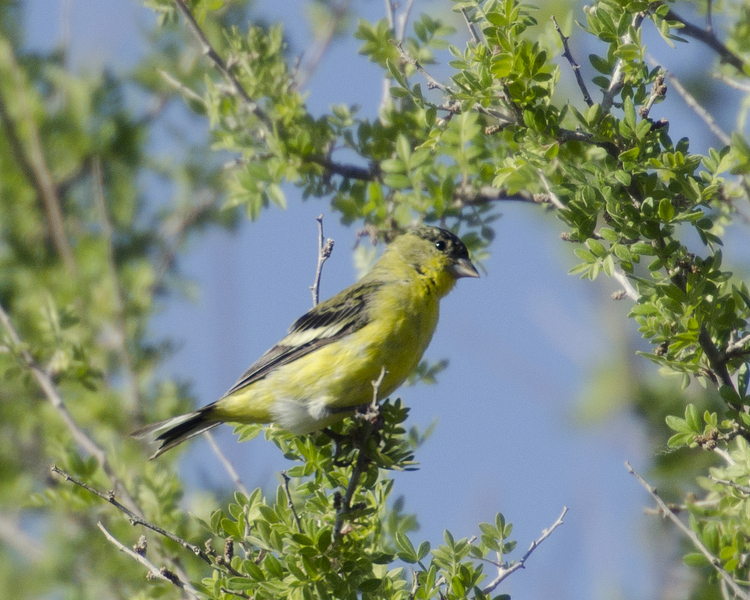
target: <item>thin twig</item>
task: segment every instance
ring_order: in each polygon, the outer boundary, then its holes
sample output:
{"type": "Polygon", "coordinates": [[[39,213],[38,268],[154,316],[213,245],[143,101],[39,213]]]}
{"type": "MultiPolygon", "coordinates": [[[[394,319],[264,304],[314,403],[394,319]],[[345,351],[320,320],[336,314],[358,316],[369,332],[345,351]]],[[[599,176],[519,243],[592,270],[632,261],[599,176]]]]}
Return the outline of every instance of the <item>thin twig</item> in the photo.
{"type": "Polygon", "coordinates": [[[292,499],[291,493],[289,488],[290,478],[285,469],[281,473],[283,480],[284,489],[287,497],[288,506],[293,514],[297,527],[298,532],[301,533],[303,532],[301,521],[299,517],[292,499]]]}
{"type": "Polygon", "coordinates": [[[272,127],[272,121],[268,116],[250,96],[227,64],[213,47],[184,0],[174,0],[175,5],[185,20],[189,29],[200,45],[203,54],[207,56],[214,66],[229,84],[234,94],[239,97],[247,110],[254,115],[267,127],[272,127]]]}
{"type": "Polygon", "coordinates": [[[331,16],[329,20],[328,25],[324,33],[314,44],[311,52],[305,52],[305,64],[300,76],[299,70],[294,78],[296,81],[296,86],[300,89],[304,88],[311,77],[320,64],[328,49],[335,35],[340,23],[346,16],[350,7],[350,0],[345,0],[338,4],[332,4],[327,6],[331,16]]]}
{"type": "Polygon", "coordinates": [[[564,209],[565,205],[561,202],[557,195],[552,191],[551,186],[546,176],[541,169],[537,169],[537,173],[541,180],[549,197],[550,203],[559,209],[564,209]]]}
{"type": "Polygon", "coordinates": [[[632,474],[654,499],[661,510],[663,515],[671,520],[691,541],[694,545],[705,557],[716,570],[722,579],[729,585],[736,596],[745,600],[750,600],[750,593],[741,587],[721,565],[720,560],[711,553],[694,532],[675,515],[657,493],[656,489],[646,482],[632,467],[627,460],[625,464],[626,469],[632,474]]]}
{"type": "Polygon", "coordinates": [[[746,334],[741,338],[737,340],[730,343],[727,347],[725,353],[725,357],[732,358],[736,356],[740,356],[747,353],[750,349],[746,347],[750,342],[750,334],[746,334]]]}
{"type": "Polygon", "coordinates": [[[56,410],[72,435],[77,444],[90,455],[95,457],[99,465],[108,477],[114,488],[118,490],[132,511],[140,511],[136,503],[118,477],[108,460],[105,453],[80,427],[68,410],[62,398],[48,373],[38,365],[29,351],[23,345],[19,335],[13,326],[5,309],[0,304],[0,321],[8,334],[16,352],[29,370],[31,371],[44,394],[56,410]]]}
{"type": "Polygon", "coordinates": [[[182,580],[179,576],[165,568],[158,568],[143,554],[137,552],[127,547],[118,540],[105,528],[100,521],[97,525],[107,539],[120,551],[126,554],[148,568],[148,579],[158,579],[170,582],[187,593],[194,598],[198,598],[198,593],[189,582],[182,580]]]}
{"type": "Polygon", "coordinates": [[[466,9],[462,7],[460,10],[470,34],[474,44],[479,44],[480,42],[479,38],[476,31],[474,24],[471,20],[466,9]]]}
{"type": "MultiPolygon", "coordinates": [[[[719,55],[722,62],[729,64],[736,68],[739,72],[744,73],[745,63],[742,59],[733,53],[717,38],[712,29],[703,29],[689,22],[670,9],[664,18],[669,21],[677,21],[684,26],[678,30],[681,35],[686,35],[704,43],[712,49],[719,55]]],[[[651,5],[656,8],[659,5],[651,5]]]]}
{"type": "Polygon", "coordinates": [[[427,87],[430,89],[438,89],[447,94],[453,95],[455,92],[448,86],[441,84],[424,69],[417,59],[411,58],[403,48],[402,42],[398,40],[390,40],[393,45],[397,48],[402,61],[413,65],[418,72],[422,75],[427,82],[427,87]]]}
{"type": "Polygon", "coordinates": [[[128,339],[124,296],[116,263],[114,245],[114,230],[108,212],[104,195],[104,186],[100,159],[96,157],[93,162],[94,202],[99,212],[102,235],[106,244],[106,255],[108,268],[113,290],[114,322],[117,330],[115,335],[118,354],[125,370],[127,397],[130,408],[133,410],[136,420],[140,422],[142,418],[142,408],[137,376],[131,354],[127,344],[128,339]]]}
{"type": "Polygon", "coordinates": [[[325,239],[323,229],[323,215],[321,214],[315,219],[318,223],[319,238],[318,247],[318,256],[317,265],[314,283],[310,288],[312,294],[313,306],[317,306],[319,302],[319,290],[323,266],[326,261],[330,256],[333,250],[334,244],[334,240],[330,238],[325,239]]]}
{"type": "Polygon", "coordinates": [[[726,357],[717,347],[713,341],[705,325],[702,325],[699,332],[698,339],[699,344],[703,351],[715,376],[718,378],[722,385],[726,385],[734,390],[734,384],[728,371],[726,363],[726,357]]]}
{"type": "Polygon", "coordinates": [[[527,551],[519,561],[514,563],[505,568],[502,564],[498,565],[498,574],[492,582],[481,591],[486,595],[491,594],[497,587],[500,583],[514,572],[521,569],[525,568],[525,563],[538,546],[548,538],[553,532],[556,529],[563,524],[563,520],[568,510],[568,506],[565,506],[556,521],[548,528],[543,530],[542,535],[531,543],[527,551]]]}
{"type": "MultiPolygon", "coordinates": [[[[692,109],[704,122],[712,133],[725,145],[731,145],[731,136],[726,133],[717,123],[709,111],[703,107],[693,95],[689,93],[677,78],[671,72],[666,72],[667,79],[672,86],[684,100],[688,107],[692,109]]],[[[652,66],[656,66],[656,61],[649,55],[648,60],[652,66]]]]}
{"type": "Polygon", "coordinates": [[[555,28],[562,42],[564,51],[562,56],[567,59],[574,73],[578,86],[582,93],[584,100],[588,106],[593,106],[593,101],[588,91],[585,83],[581,74],[581,67],[575,60],[570,50],[568,42],[569,38],[563,34],[554,14],[552,20],[555,28]]]}
{"type": "Polygon", "coordinates": [[[639,116],[644,119],[648,118],[651,108],[657,99],[666,97],[667,87],[664,82],[665,77],[665,73],[661,71],[652,85],[650,94],[645,104],[638,109],[639,116]]]}
{"type": "Polygon", "coordinates": [[[723,73],[714,73],[713,77],[717,78],[723,82],[728,85],[728,86],[746,93],[750,93],[750,84],[741,82],[736,80],[729,77],[723,73]]]}
{"type": "MultiPolygon", "coordinates": [[[[364,472],[366,468],[366,464],[369,459],[364,450],[369,439],[374,430],[374,425],[365,428],[362,438],[358,443],[359,448],[356,462],[352,470],[351,476],[345,493],[339,504],[334,525],[334,539],[338,539],[341,535],[345,515],[351,510],[351,502],[361,476],[364,472]]],[[[373,399],[365,416],[370,422],[374,424],[380,408],[378,401],[380,387],[387,373],[387,370],[384,365],[377,380],[372,381],[373,389],[373,399]]]]}
{"type": "Polygon", "coordinates": [[[6,105],[4,98],[0,95],[0,117],[14,157],[25,176],[33,187],[46,213],[51,239],[68,272],[74,275],[77,271],[75,259],[64,228],[64,217],[60,202],[59,193],[46,160],[40,134],[35,117],[31,113],[31,100],[26,97],[27,83],[10,47],[6,51],[16,90],[19,95],[18,104],[24,112],[22,119],[27,135],[28,152],[20,138],[15,124],[6,105]]]}
{"type": "Polygon", "coordinates": [[[633,301],[637,302],[639,299],[639,294],[630,282],[625,273],[618,269],[615,269],[613,276],[623,287],[625,292],[633,301]]]}
{"type": "Polygon", "coordinates": [[[237,471],[231,462],[221,449],[215,439],[213,434],[210,430],[202,433],[208,441],[212,450],[217,457],[232,481],[239,492],[240,492],[249,498],[250,493],[242,481],[237,471]]]}
{"type": "Polygon", "coordinates": [[[717,478],[709,474],[709,479],[719,484],[731,487],[743,493],[743,494],[750,495],[750,487],[744,485],[738,484],[734,481],[717,478]]]}
{"type": "Polygon", "coordinates": [[[180,92],[186,97],[205,106],[206,104],[205,100],[196,92],[182,83],[167,72],[161,69],[157,69],[157,72],[167,84],[180,92]]]}
{"type": "MultiPolygon", "coordinates": [[[[614,99],[624,86],[625,75],[624,62],[622,59],[618,59],[608,88],[604,93],[601,104],[603,114],[605,115],[609,113],[614,103],[614,99]]],[[[640,26],[645,16],[645,13],[638,13],[634,15],[632,22],[632,27],[637,30],[640,26]]],[[[633,41],[627,33],[621,38],[624,43],[630,43],[633,41]]]]}
{"type": "Polygon", "coordinates": [[[115,493],[111,491],[105,493],[98,490],[79,480],[58,468],[57,466],[52,466],[51,472],[59,475],[64,479],[73,483],[85,489],[111,504],[126,515],[133,526],[137,525],[141,525],[177,543],[190,551],[210,565],[212,562],[206,553],[197,546],[170,532],[146,520],[121,504],[115,497],[115,493]]]}
{"type": "Polygon", "coordinates": [[[395,32],[396,38],[399,42],[403,42],[405,38],[406,26],[415,1],[416,0],[406,0],[406,4],[396,19],[395,26],[395,32]]]}

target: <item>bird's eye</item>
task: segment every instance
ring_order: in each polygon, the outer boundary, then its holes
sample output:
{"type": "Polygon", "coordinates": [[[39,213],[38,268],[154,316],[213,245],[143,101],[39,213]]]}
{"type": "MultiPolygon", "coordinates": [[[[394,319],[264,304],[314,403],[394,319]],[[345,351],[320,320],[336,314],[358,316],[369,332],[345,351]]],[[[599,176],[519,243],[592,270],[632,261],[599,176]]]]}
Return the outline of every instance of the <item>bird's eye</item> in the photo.
{"type": "Polygon", "coordinates": [[[435,241],[435,246],[438,251],[444,251],[446,247],[446,243],[443,241],[437,241],[436,243],[435,241]]]}

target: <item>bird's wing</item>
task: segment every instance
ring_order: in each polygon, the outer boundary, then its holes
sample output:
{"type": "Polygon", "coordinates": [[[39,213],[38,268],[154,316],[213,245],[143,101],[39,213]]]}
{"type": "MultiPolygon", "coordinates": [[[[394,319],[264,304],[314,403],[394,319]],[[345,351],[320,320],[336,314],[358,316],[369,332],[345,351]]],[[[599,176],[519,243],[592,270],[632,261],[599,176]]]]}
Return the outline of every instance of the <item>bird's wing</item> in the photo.
{"type": "Polygon", "coordinates": [[[383,282],[369,281],[353,285],[335,296],[316,306],[292,324],[286,337],[265,353],[243,373],[239,379],[223,397],[228,396],[266,376],[278,367],[288,364],[318,349],[360,329],[368,322],[366,307],[369,299],[383,282]]]}

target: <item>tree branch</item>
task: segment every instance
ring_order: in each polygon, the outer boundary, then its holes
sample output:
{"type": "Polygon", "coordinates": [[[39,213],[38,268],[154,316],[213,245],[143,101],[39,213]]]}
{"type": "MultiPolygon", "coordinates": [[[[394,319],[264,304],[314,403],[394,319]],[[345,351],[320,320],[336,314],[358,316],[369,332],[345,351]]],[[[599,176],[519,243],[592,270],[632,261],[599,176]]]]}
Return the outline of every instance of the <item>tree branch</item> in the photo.
{"type": "Polygon", "coordinates": [[[140,525],[152,530],[188,549],[205,562],[211,566],[212,562],[206,553],[197,546],[187,541],[173,533],[162,528],[146,520],[141,516],[136,514],[121,504],[115,497],[115,493],[112,491],[105,493],[98,490],[79,480],[58,468],[57,466],[52,466],[51,472],[61,476],[64,480],[69,481],[85,489],[111,504],[126,515],[133,526],[140,525]]]}
{"type": "Polygon", "coordinates": [[[204,55],[208,57],[214,66],[229,84],[234,94],[239,97],[246,109],[253,114],[267,127],[271,128],[272,122],[268,116],[249,95],[227,64],[213,47],[198,23],[184,0],[174,0],[175,5],[185,20],[188,27],[200,45],[204,55]]]}
{"type": "Polygon", "coordinates": [[[315,219],[318,223],[319,238],[318,249],[318,257],[315,277],[313,286],[309,287],[312,293],[313,307],[317,306],[319,302],[319,290],[323,266],[326,261],[330,256],[333,250],[334,244],[334,240],[330,238],[326,239],[323,232],[323,215],[321,214],[315,219]]]}
{"type": "Polygon", "coordinates": [[[247,497],[251,496],[249,491],[242,481],[237,471],[231,462],[218,445],[213,434],[210,430],[208,430],[203,432],[203,434],[208,441],[212,450],[217,457],[232,481],[237,489],[239,491],[247,497]]]}
{"type": "Polygon", "coordinates": [[[26,112],[24,121],[28,134],[28,155],[3,97],[0,92],[0,117],[13,155],[21,170],[34,189],[46,213],[51,239],[68,272],[72,274],[76,273],[75,259],[64,228],[64,219],[57,188],[54,182],[44,154],[40,134],[35,120],[29,112],[29,99],[25,97],[26,84],[12,51],[8,49],[9,63],[16,88],[20,94],[19,103],[26,112]]]}
{"type": "Polygon", "coordinates": [[[719,55],[722,62],[729,64],[742,73],[744,73],[745,64],[743,60],[728,49],[716,36],[712,28],[707,29],[703,29],[689,22],[670,9],[665,18],[667,20],[676,21],[684,25],[679,31],[680,33],[693,38],[707,45],[719,55]]]}
{"type": "Polygon", "coordinates": [[[721,561],[711,553],[694,532],[675,515],[657,493],[656,489],[647,483],[632,467],[627,460],[625,466],[629,473],[635,476],[639,483],[643,486],[656,502],[664,516],[674,523],[691,541],[696,548],[700,551],[714,568],[722,579],[727,583],[737,597],[746,600],[750,600],[750,593],[741,587],[721,565],[721,561]]]}
{"type": "Polygon", "coordinates": [[[112,543],[118,550],[133,558],[148,569],[148,579],[158,579],[170,582],[187,593],[194,598],[198,598],[198,593],[189,582],[181,580],[179,576],[165,568],[158,569],[151,561],[146,558],[145,553],[140,553],[125,546],[118,540],[105,528],[100,521],[96,524],[103,533],[108,541],[112,543]]]}
{"type": "Polygon", "coordinates": [[[582,93],[584,100],[588,106],[592,106],[593,102],[581,74],[581,67],[575,60],[570,50],[568,42],[569,38],[563,34],[554,14],[552,20],[555,28],[562,42],[564,50],[562,56],[567,59],[574,73],[578,86],[582,93]]]}
{"type": "Polygon", "coordinates": [[[375,429],[380,412],[380,406],[378,400],[379,389],[387,373],[387,368],[383,367],[377,380],[372,382],[373,390],[373,399],[366,413],[357,415],[362,419],[368,421],[370,425],[364,429],[363,435],[358,441],[358,455],[344,496],[339,500],[334,527],[334,539],[340,539],[342,532],[344,518],[351,510],[351,502],[361,476],[364,472],[369,458],[365,451],[366,444],[375,429]]]}
{"type": "Polygon", "coordinates": [[[527,551],[519,561],[514,563],[505,568],[502,564],[498,565],[498,574],[494,580],[481,591],[486,595],[491,594],[497,587],[500,583],[516,571],[525,568],[525,563],[538,546],[548,538],[553,532],[556,529],[563,524],[563,519],[569,509],[565,506],[556,521],[548,528],[543,531],[540,537],[532,542],[527,551]]]}

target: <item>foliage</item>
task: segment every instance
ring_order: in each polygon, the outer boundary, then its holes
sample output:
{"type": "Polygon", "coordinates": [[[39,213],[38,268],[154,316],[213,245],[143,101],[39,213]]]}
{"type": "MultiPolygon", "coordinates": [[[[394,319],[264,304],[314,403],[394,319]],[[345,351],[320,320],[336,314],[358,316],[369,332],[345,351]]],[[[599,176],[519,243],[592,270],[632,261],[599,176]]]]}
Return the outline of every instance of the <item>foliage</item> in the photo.
{"type": "MultiPolygon", "coordinates": [[[[630,315],[652,348],[645,356],[686,386],[714,386],[720,399],[702,413],[683,393],[678,414],[665,413],[673,435],[660,441],[678,452],[714,452],[723,462],[697,478],[683,470],[706,494],[684,498],[690,526],[715,563],[693,549],[684,562],[710,567],[706,593],[718,595],[722,572],[747,590],[750,481],[748,395],[750,291],[723,266],[722,236],[748,194],[749,149],[741,113],[737,132],[701,156],[690,151],[690,140],[670,137],[674,124],[651,116],[673,84],[663,66],[649,66],[643,39],[648,28],[671,44],[706,40],[722,61],[721,75],[747,90],[750,14],[742,2],[721,3],[728,31],[723,41],[679,16],[671,3],[601,0],[591,3],[575,35],[591,37],[593,80],[577,79],[581,100],[561,99],[560,82],[578,67],[556,22],[539,26],[536,9],[513,0],[459,1],[452,6],[467,20],[469,42],[459,41],[454,29],[431,15],[412,18],[413,37],[394,18],[357,24],[362,54],[381,67],[390,89],[375,119],[360,115],[355,107],[335,106],[328,115],[310,114],[280,26],[249,23],[244,2],[147,0],[162,28],[152,35],[153,52],[130,77],[80,77],[65,70],[64,51],[42,57],[21,51],[17,31],[4,29],[0,44],[0,111],[5,141],[0,146],[0,304],[4,308],[0,429],[2,507],[21,507],[49,533],[38,579],[0,566],[8,597],[65,594],[98,598],[103,588],[118,596],[161,595],[173,584],[211,597],[484,598],[529,555],[509,564],[511,526],[501,514],[476,540],[456,540],[447,532],[439,549],[409,541],[416,519],[388,502],[393,485],[387,470],[410,468],[421,436],[402,427],[408,411],[397,401],[388,401],[378,414],[349,420],[332,432],[296,437],[268,428],[264,433],[294,464],[273,495],[237,493],[224,510],[214,508],[206,522],[180,511],[181,484],[167,462],[146,463],[140,448],[123,435],[138,425],[186,410],[190,400],[187,386],[153,376],[170,347],[148,341],[148,323],[165,299],[185,289],[174,263],[192,233],[210,225],[232,226],[240,206],[254,220],[270,205],[286,206],[284,183],[297,185],[305,197],[327,198],[346,224],[359,224],[373,238],[386,240],[417,219],[458,230],[476,258],[487,257],[502,201],[543,204],[556,213],[580,262],[571,272],[584,278],[615,277],[634,303],[630,315]],[[162,582],[146,589],[137,562],[108,563],[98,560],[100,502],[81,488],[45,479],[49,461],[97,489],[111,489],[127,509],[189,541],[209,537],[214,543],[183,562],[180,543],[154,536],[148,559],[165,567],[149,572],[162,582]],[[148,152],[148,133],[177,94],[212,128],[212,155],[205,145],[184,149],[176,162],[148,152]],[[176,183],[170,206],[157,209],[137,182],[147,173],[176,183]],[[161,99],[157,112],[135,114],[124,98],[131,90],[161,99]],[[225,184],[218,160],[229,153],[235,159],[225,184]],[[442,83],[428,71],[439,62],[450,69],[442,83]]],[[[321,41],[342,33],[349,11],[321,0],[313,9],[321,41]]],[[[12,4],[0,3],[0,24],[15,22],[18,13],[12,4]]],[[[430,382],[443,367],[423,364],[414,377],[430,382]]],[[[126,522],[105,519],[116,539],[129,535],[126,522]]],[[[256,436],[260,428],[242,427],[240,439],[256,436]]],[[[2,566],[19,560],[4,546],[2,566]]]]}

